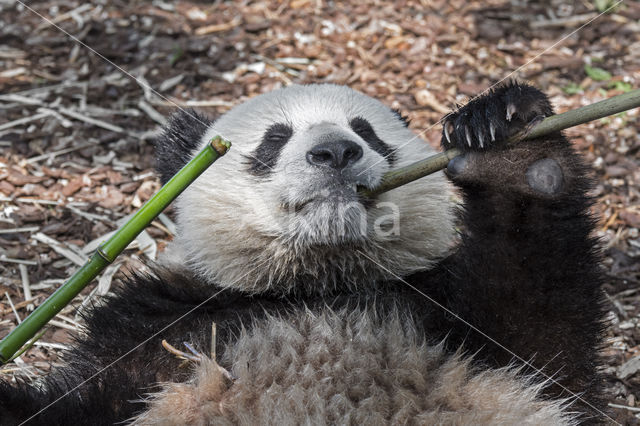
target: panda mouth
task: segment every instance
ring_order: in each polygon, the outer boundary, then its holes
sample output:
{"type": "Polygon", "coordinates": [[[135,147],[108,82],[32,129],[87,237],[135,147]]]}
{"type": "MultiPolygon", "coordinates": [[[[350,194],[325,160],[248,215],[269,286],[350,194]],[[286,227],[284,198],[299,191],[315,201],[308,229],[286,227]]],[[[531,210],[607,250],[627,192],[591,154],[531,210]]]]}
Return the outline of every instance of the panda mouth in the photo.
{"type": "Polygon", "coordinates": [[[367,209],[372,205],[372,199],[363,196],[358,192],[359,186],[355,184],[352,184],[343,186],[331,188],[323,188],[304,200],[286,201],[282,202],[282,208],[290,212],[302,213],[315,207],[330,205],[338,209],[342,207],[356,203],[360,204],[367,209]]]}

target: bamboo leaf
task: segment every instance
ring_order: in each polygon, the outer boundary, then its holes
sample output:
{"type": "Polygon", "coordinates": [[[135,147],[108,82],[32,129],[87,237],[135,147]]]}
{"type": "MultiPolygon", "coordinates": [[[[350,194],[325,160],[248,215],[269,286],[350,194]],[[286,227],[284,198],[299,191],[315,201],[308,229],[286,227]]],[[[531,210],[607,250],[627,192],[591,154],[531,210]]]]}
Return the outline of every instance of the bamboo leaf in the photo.
{"type": "Polygon", "coordinates": [[[611,73],[601,68],[597,67],[593,67],[589,65],[585,65],[584,68],[586,74],[592,79],[596,81],[609,81],[612,77],[611,73]]]}

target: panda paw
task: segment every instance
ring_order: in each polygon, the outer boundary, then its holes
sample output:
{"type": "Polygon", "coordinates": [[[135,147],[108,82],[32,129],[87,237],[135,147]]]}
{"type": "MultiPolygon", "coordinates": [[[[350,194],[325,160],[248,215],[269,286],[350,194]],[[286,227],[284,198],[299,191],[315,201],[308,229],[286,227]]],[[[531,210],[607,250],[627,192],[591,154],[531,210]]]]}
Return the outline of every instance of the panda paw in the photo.
{"type": "Polygon", "coordinates": [[[514,82],[510,82],[492,90],[487,94],[474,99],[467,104],[447,116],[443,122],[442,147],[447,149],[456,147],[464,152],[476,150],[486,150],[498,146],[511,136],[545,117],[552,115],[553,111],[546,95],[537,89],[531,86],[514,82]]]}

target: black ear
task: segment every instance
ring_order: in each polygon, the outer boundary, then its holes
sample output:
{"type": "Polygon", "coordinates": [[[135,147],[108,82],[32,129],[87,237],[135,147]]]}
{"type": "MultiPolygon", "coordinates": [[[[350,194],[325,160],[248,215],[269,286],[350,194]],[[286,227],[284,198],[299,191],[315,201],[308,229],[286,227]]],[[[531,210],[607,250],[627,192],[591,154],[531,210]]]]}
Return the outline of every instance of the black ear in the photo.
{"type": "Polygon", "coordinates": [[[402,113],[399,109],[395,108],[393,108],[392,111],[397,117],[400,121],[402,121],[404,126],[407,127],[409,126],[410,122],[410,120],[408,116],[403,114],[402,113]]]}
{"type": "Polygon", "coordinates": [[[155,141],[157,168],[159,173],[163,185],[191,159],[192,154],[196,151],[205,133],[213,121],[191,109],[188,110],[181,110],[170,117],[162,133],[155,141]]]}

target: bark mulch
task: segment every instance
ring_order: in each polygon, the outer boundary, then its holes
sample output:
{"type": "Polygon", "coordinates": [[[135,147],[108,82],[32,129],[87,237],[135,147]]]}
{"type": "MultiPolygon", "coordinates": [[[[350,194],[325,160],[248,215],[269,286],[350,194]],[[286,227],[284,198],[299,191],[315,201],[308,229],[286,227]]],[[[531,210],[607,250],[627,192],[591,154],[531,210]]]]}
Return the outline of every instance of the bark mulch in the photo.
{"type": "MultiPolygon", "coordinates": [[[[5,335],[82,264],[100,241],[160,187],[153,169],[153,137],[176,104],[216,116],[250,97],[293,83],[328,82],[348,85],[399,109],[428,143],[437,145],[441,129],[436,122],[453,107],[508,76],[529,81],[547,92],[559,112],[585,105],[639,86],[640,76],[640,2],[626,2],[601,17],[599,9],[615,3],[604,0],[579,2],[545,1],[467,1],[457,0],[346,2],[307,0],[239,2],[91,1],[39,1],[27,3],[50,24],[25,6],[11,0],[0,0],[0,337],[5,335]]],[[[609,325],[605,347],[607,383],[614,417],[631,425],[640,417],[640,314],[640,122],[637,109],[566,131],[575,145],[595,168],[598,184],[594,193],[608,281],[605,286],[609,325]]],[[[109,291],[129,268],[140,268],[170,241],[175,229],[171,208],[144,232],[120,259],[55,318],[45,335],[14,363],[0,367],[1,376],[34,380],[60,362],[61,350],[69,345],[81,322],[78,314],[109,291]]]]}

